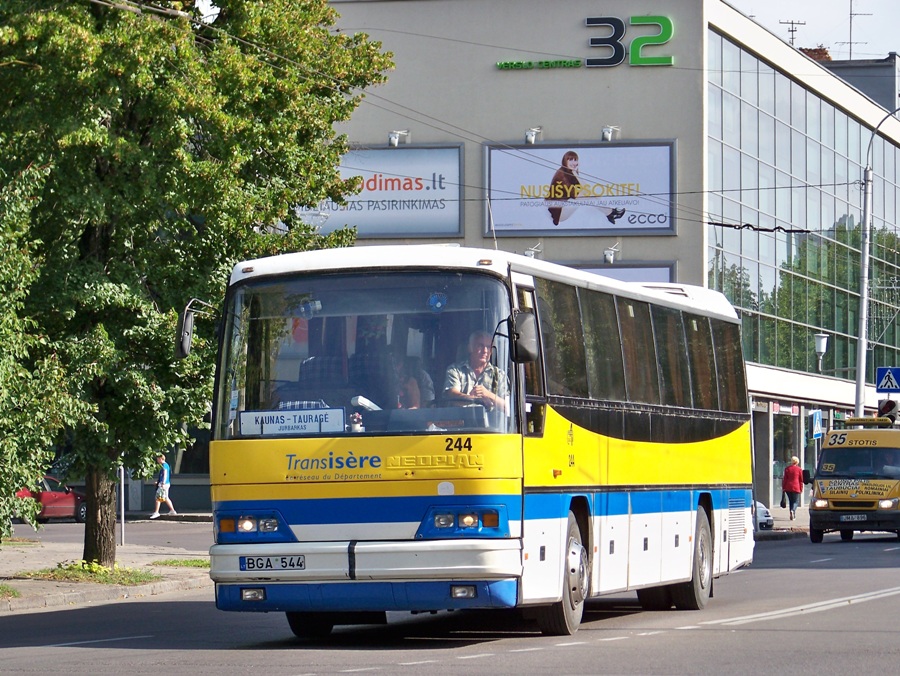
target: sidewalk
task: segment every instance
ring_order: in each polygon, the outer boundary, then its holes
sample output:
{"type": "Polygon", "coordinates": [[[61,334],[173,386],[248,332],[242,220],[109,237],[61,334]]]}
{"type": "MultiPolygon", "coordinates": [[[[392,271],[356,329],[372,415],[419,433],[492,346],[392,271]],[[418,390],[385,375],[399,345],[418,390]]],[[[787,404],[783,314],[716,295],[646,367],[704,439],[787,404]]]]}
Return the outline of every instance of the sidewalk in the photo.
{"type": "MultiPolygon", "coordinates": [[[[208,587],[212,599],[213,585],[207,569],[152,565],[156,562],[174,559],[208,559],[208,550],[187,550],[175,547],[130,544],[120,545],[117,538],[116,560],[119,567],[149,570],[161,576],[160,580],[142,585],[124,586],[79,582],[57,582],[16,577],[17,573],[55,568],[59,563],[80,561],[83,551],[83,543],[54,543],[28,539],[29,528],[17,527],[17,536],[29,541],[4,543],[0,549],[0,583],[16,590],[19,594],[17,598],[0,599],[0,616],[10,612],[47,609],[108,602],[155,595],[167,592],[208,587]]],[[[211,514],[180,514],[169,519],[182,521],[211,521],[211,514]]],[[[149,514],[126,515],[126,534],[128,524],[147,519],[149,514]]]]}

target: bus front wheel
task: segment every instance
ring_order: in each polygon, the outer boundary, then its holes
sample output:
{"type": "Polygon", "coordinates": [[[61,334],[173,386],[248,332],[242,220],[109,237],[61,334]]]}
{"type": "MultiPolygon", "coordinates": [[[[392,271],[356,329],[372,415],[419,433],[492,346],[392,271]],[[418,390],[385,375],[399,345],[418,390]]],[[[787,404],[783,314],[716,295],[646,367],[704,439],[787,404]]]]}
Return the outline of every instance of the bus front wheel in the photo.
{"type": "Polygon", "coordinates": [[[810,539],[812,543],[819,543],[823,542],[824,531],[821,529],[813,528],[811,527],[809,531],[810,539]]]}
{"type": "Polygon", "coordinates": [[[692,568],[692,576],[689,581],[673,585],[671,588],[672,600],[678,610],[699,610],[705,607],[711,594],[712,582],[712,541],[709,521],[705,509],[699,507],[697,511],[695,534],[695,544],[692,568]]]}
{"type": "Polygon", "coordinates": [[[312,639],[323,638],[329,635],[334,627],[334,623],[330,621],[322,613],[306,612],[286,612],[287,620],[291,629],[295,636],[299,638],[312,639]]]}
{"type": "Polygon", "coordinates": [[[543,634],[560,636],[574,634],[579,627],[583,614],[585,600],[589,592],[589,576],[590,572],[587,549],[582,544],[583,538],[574,514],[571,510],[568,515],[566,546],[563,558],[563,591],[561,601],[539,609],[537,613],[537,620],[543,634]]]}

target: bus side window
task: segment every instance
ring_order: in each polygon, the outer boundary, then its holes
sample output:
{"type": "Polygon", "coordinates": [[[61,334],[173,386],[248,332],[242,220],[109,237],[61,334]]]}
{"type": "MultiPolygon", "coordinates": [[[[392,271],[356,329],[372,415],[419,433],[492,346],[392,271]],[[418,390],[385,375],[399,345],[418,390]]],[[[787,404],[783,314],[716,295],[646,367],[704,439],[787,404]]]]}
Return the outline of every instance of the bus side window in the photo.
{"type": "MultiPolygon", "coordinates": [[[[542,374],[542,351],[539,339],[538,344],[538,357],[535,361],[526,363],[520,366],[524,374],[524,388],[525,424],[524,433],[528,435],[539,436],[543,434],[545,409],[545,398],[542,374]]],[[[535,312],[534,290],[518,288],[517,292],[519,309],[525,312],[535,312]]]]}

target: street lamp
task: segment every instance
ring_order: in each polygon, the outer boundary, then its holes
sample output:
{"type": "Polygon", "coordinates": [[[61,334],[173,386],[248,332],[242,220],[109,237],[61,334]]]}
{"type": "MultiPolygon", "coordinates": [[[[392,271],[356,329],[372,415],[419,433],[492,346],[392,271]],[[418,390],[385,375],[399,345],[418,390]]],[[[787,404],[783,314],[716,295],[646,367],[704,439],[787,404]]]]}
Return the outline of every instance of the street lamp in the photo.
{"type": "Polygon", "coordinates": [[[866,160],[866,166],[864,172],[863,219],[861,231],[860,305],[859,320],[859,336],[857,350],[855,409],[855,417],[863,417],[865,413],[864,401],[865,391],[867,336],[869,292],[869,264],[870,236],[872,216],[871,212],[872,198],[872,175],[871,156],[874,140],[880,126],[889,118],[899,112],[900,108],[896,108],[883,117],[873,130],[867,147],[866,160]]]}
{"type": "Polygon", "coordinates": [[[814,334],[815,344],[815,350],[818,360],[818,372],[822,374],[822,364],[823,358],[827,350],[828,334],[818,333],[814,334]]]}

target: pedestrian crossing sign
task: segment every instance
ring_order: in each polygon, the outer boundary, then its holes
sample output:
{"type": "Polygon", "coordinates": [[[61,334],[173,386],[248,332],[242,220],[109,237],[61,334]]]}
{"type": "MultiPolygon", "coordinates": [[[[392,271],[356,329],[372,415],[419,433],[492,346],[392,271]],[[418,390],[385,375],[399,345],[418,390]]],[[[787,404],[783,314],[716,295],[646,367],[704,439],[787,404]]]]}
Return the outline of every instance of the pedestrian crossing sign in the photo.
{"type": "Polygon", "coordinates": [[[877,367],[876,372],[876,392],[900,392],[900,367],[877,367]]]}

